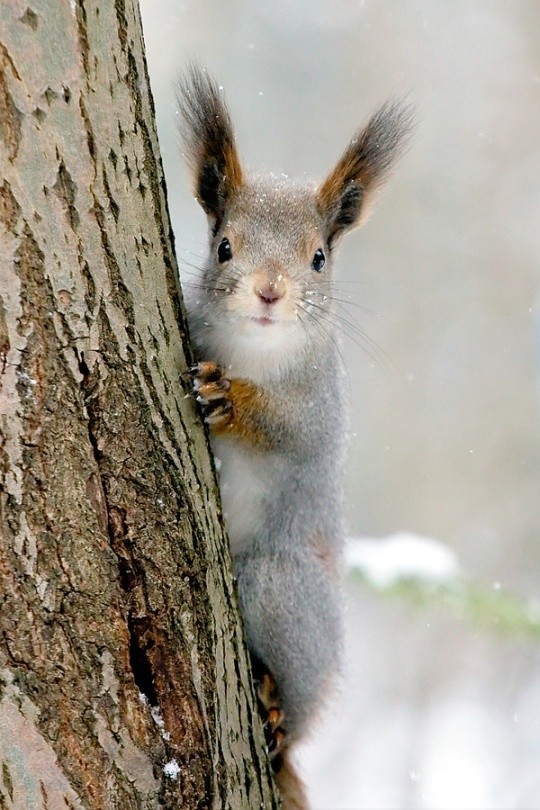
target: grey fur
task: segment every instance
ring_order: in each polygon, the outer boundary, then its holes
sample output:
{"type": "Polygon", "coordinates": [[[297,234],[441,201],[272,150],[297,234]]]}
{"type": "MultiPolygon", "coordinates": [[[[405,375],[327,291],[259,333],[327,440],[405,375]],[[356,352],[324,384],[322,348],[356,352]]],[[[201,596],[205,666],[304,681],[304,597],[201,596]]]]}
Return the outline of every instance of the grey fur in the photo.
{"type": "MultiPolygon", "coordinates": [[[[227,521],[249,648],[275,677],[285,715],[284,725],[291,740],[299,738],[323,701],[339,662],[342,633],[339,579],[336,573],[342,549],[342,475],[346,427],[343,374],[333,321],[332,280],[333,255],[328,236],[328,218],[335,218],[345,186],[323,207],[316,187],[270,176],[243,178],[227,190],[219,223],[211,216],[210,251],[200,285],[189,307],[189,320],[199,360],[218,362],[230,376],[250,379],[271,397],[272,408],[255,414],[252,421],[271,446],[263,451],[226,437],[213,438],[213,446],[222,463],[221,484],[224,504],[232,504],[227,521]],[[276,327],[254,329],[253,346],[241,336],[249,333],[249,299],[246,313],[235,302],[245,295],[246,282],[262,271],[269,285],[286,276],[295,315],[276,327]],[[237,242],[232,260],[220,266],[215,252],[226,234],[237,242]],[[317,248],[324,249],[326,265],[320,274],[312,270],[310,257],[317,248]],[[243,504],[241,491],[229,492],[229,487],[246,487],[247,498],[243,504]],[[255,515],[247,514],[255,502],[255,515]]],[[[206,75],[194,68],[182,89],[187,143],[198,143],[197,160],[203,164],[207,153],[218,153],[215,128],[203,122],[209,108],[218,117],[227,143],[234,143],[230,119],[222,98],[206,75]]],[[[396,104],[381,109],[343,155],[348,165],[355,142],[363,150],[358,162],[366,176],[378,170],[385,175],[406,133],[396,104]]],[[[357,223],[351,218],[339,224],[341,231],[357,223]]]]}

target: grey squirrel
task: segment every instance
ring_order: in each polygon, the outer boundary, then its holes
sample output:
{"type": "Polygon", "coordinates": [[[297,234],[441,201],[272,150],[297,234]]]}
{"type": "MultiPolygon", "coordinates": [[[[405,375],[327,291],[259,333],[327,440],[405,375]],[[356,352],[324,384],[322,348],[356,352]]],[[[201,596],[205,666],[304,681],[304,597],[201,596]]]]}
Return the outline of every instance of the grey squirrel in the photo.
{"type": "Polygon", "coordinates": [[[221,89],[202,69],[192,66],[179,88],[186,154],[193,173],[196,198],[209,218],[210,249],[195,301],[188,305],[188,321],[199,362],[193,370],[195,392],[211,431],[212,450],[220,461],[220,489],[247,638],[269,749],[286,810],[308,808],[304,790],[291,762],[290,751],[303,736],[322,704],[338,669],[342,636],[339,573],[342,544],[342,475],[346,426],[343,371],[333,326],[332,276],[335,251],[342,234],[363,222],[372,199],[401,152],[411,130],[411,109],[397,102],[386,102],[354,137],[334,168],[321,184],[291,181],[285,177],[246,175],[238,157],[232,123],[221,89]]]}

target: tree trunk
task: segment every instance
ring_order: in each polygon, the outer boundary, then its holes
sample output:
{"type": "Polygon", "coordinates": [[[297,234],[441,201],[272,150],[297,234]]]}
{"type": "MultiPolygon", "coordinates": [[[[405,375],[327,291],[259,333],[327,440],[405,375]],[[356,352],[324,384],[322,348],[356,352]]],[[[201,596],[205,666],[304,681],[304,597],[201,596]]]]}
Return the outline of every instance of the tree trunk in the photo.
{"type": "Polygon", "coordinates": [[[277,808],[256,712],[207,443],[182,374],[186,368],[186,337],[139,19],[135,0],[11,0],[0,5],[0,617],[0,807],[27,810],[66,808],[277,808]]]}

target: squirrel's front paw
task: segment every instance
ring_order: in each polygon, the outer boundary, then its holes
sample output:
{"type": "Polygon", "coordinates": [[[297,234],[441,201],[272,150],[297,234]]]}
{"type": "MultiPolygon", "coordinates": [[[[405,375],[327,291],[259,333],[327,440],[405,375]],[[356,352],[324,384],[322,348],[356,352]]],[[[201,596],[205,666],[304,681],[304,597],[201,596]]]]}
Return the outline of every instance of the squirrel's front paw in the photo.
{"type": "Polygon", "coordinates": [[[230,387],[230,382],[219,365],[211,361],[205,361],[197,364],[189,370],[192,376],[194,393],[203,413],[204,421],[212,427],[224,427],[230,423],[233,415],[232,402],[229,395],[230,387]]]}

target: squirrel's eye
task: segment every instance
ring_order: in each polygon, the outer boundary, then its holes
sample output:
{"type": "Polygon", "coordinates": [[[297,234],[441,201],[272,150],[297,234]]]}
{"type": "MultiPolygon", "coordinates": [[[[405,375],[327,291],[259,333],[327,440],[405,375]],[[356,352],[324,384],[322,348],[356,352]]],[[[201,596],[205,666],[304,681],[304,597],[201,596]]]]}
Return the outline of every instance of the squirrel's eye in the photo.
{"type": "Polygon", "coordinates": [[[321,272],[325,264],[325,256],[322,250],[318,249],[315,253],[311,265],[313,269],[317,272],[321,272]]]}
{"type": "Polygon", "coordinates": [[[232,257],[232,249],[229,241],[227,238],[223,238],[219,244],[217,251],[217,255],[219,263],[223,263],[230,260],[232,257]]]}

